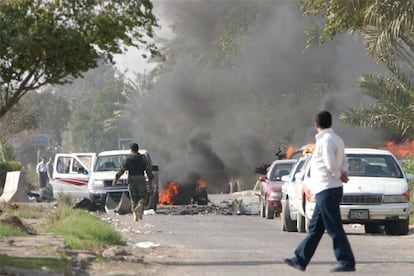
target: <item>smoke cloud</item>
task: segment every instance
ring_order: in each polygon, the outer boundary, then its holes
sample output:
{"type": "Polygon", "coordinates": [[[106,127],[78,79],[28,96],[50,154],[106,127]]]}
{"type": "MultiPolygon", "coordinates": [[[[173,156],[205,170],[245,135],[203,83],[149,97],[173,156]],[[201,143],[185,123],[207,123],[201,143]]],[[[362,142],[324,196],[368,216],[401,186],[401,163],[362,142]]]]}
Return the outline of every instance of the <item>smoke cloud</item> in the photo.
{"type": "MultiPolygon", "coordinates": [[[[276,159],[275,154],[278,148],[291,144],[299,146],[313,142],[314,133],[313,118],[318,111],[325,109],[331,111],[335,119],[344,109],[371,101],[357,88],[356,79],[361,73],[370,73],[380,71],[365,54],[362,42],[357,35],[345,34],[321,46],[316,46],[303,53],[306,39],[304,29],[310,22],[295,7],[294,1],[231,1],[173,0],[169,1],[155,1],[156,12],[163,25],[171,28],[175,35],[167,44],[169,52],[174,54],[167,62],[168,67],[148,94],[135,99],[137,104],[130,119],[140,145],[150,150],[154,162],[160,165],[161,177],[164,187],[169,179],[186,184],[195,174],[207,180],[209,191],[225,191],[230,177],[241,177],[243,187],[252,189],[255,179],[255,168],[276,159]],[[227,57],[218,46],[224,45],[226,34],[233,35],[235,49],[232,56],[227,57]],[[239,26],[243,31],[238,31],[233,25],[239,26]],[[233,14],[243,15],[236,18],[233,14]],[[244,14],[247,20],[242,20],[244,14]]],[[[344,139],[347,146],[364,146],[383,145],[384,139],[379,131],[355,129],[343,125],[336,119],[333,127],[344,139]]]]}

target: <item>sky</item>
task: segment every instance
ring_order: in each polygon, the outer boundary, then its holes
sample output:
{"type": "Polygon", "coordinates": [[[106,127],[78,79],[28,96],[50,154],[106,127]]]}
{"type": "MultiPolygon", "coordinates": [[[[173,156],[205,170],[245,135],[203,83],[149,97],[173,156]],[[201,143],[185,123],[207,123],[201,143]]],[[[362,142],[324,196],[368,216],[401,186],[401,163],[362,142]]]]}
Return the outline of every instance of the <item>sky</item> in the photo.
{"type": "MultiPolygon", "coordinates": [[[[132,121],[139,144],[152,152],[153,162],[159,163],[164,187],[170,179],[181,183],[194,182],[195,177],[207,179],[211,191],[224,191],[230,178],[239,178],[245,187],[254,185],[255,168],[264,163],[269,163],[274,160],[278,145],[287,146],[281,143],[289,137],[290,143],[299,147],[312,142],[315,132],[312,119],[319,110],[327,109],[334,115],[334,128],[343,138],[347,146],[382,146],[385,141],[383,132],[345,126],[338,119],[340,113],[350,107],[357,106],[371,101],[357,86],[357,77],[363,73],[372,73],[381,71],[366,54],[361,40],[357,34],[344,34],[322,45],[317,45],[304,52],[306,37],[303,30],[310,22],[294,6],[294,1],[224,1],[178,0],[164,1],[154,1],[156,14],[160,19],[162,34],[168,38],[167,46],[173,56],[168,59],[168,69],[158,77],[155,86],[148,92],[149,96],[136,98],[138,104],[132,110],[128,119],[132,121]],[[217,57],[217,50],[228,33],[236,33],[235,54],[229,59],[217,57]],[[232,22],[238,22],[244,29],[239,33],[230,27],[232,22]],[[237,21],[240,14],[245,15],[247,21],[237,21]],[[253,16],[255,11],[261,11],[258,19],[253,16]]],[[[119,64],[132,70],[148,70],[134,52],[121,57],[119,64]]]]}

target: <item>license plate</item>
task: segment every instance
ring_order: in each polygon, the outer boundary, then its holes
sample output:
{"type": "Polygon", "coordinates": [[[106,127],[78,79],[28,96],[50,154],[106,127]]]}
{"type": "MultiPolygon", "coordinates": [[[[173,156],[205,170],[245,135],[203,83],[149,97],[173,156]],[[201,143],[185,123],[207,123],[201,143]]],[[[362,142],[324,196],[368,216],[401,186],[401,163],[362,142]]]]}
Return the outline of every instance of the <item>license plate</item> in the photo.
{"type": "Polygon", "coordinates": [[[363,209],[358,209],[354,210],[350,210],[349,214],[349,218],[352,219],[369,219],[369,210],[363,209]]]}

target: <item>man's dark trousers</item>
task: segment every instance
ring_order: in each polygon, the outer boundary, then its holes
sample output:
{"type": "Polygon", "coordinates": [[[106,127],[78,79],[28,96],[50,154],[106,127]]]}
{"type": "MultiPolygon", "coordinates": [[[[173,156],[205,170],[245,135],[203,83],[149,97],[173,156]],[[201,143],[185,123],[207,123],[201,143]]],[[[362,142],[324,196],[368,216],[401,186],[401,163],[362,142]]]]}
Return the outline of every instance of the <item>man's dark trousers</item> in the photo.
{"type": "Polygon", "coordinates": [[[310,220],[309,231],[306,237],[298,246],[295,251],[295,259],[301,266],[306,267],[310,261],[326,229],[333,241],[333,247],[335,256],[340,265],[347,267],[355,267],[355,261],[353,253],[346,235],[344,231],[341,219],[339,204],[342,199],[343,189],[344,188],[340,187],[322,191],[315,195],[316,203],[312,219],[310,220]]]}

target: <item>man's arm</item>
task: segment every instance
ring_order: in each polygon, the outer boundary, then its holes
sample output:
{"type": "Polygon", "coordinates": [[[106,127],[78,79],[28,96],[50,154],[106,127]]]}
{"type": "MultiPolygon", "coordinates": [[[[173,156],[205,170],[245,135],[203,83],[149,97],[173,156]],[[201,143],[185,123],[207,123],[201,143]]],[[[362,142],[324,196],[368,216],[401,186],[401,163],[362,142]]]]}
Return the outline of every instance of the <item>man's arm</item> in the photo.
{"type": "Polygon", "coordinates": [[[112,183],[112,186],[116,186],[116,184],[119,179],[124,173],[127,169],[127,160],[125,160],[119,171],[116,173],[115,178],[112,183]]]}
{"type": "Polygon", "coordinates": [[[152,167],[149,163],[146,157],[144,155],[143,158],[145,161],[145,169],[149,182],[151,183],[154,178],[154,176],[152,172],[152,167]]]}

